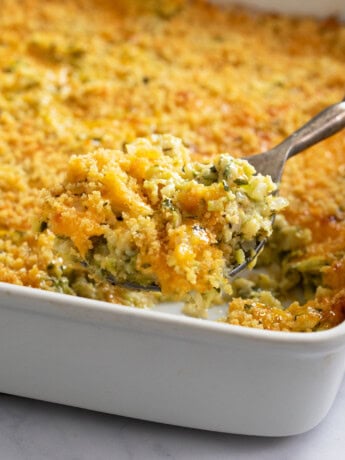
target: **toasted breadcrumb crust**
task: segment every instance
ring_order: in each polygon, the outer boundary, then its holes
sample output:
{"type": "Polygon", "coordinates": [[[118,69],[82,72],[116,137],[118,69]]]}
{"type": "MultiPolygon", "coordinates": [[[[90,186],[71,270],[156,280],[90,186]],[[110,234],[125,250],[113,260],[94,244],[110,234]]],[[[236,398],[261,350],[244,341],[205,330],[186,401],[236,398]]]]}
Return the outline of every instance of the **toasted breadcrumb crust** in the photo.
{"type": "MultiPolygon", "coordinates": [[[[72,262],[61,259],[54,251],[54,236],[42,225],[39,234],[33,224],[41,215],[40,193],[42,188],[51,189],[61,183],[71,154],[85,154],[98,148],[117,149],[139,137],[168,133],[181,138],[191,150],[194,160],[211,160],[218,152],[229,152],[236,158],[267,150],[326,106],[343,98],[345,85],[345,27],[334,19],[319,20],[253,12],[238,8],[224,10],[201,1],[151,1],[69,0],[64,2],[31,0],[1,0],[0,33],[0,281],[69,293],[115,302],[145,306],[158,300],[154,294],[144,295],[117,288],[108,283],[97,283],[72,262]]],[[[292,280],[289,287],[312,282],[312,297],[302,308],[306,315],[305,322],[295,313],[288,321],[266,320],[264,328],[307,331],[332,327],[344,320],[345,238],[345,135],[341,133],[289,161],[283,177],[280,193],[291,202],[284,214],[288,227],[308,236],[298,240],[308,243],[284,250],[285,239],[270,254],[283,266],[285,279],[292,280]],[[324,312],[315,324],[310,319],[319,308],[324,312]]],[[[232,301],[226,322],[252,327],[261,327],[248,306],[245,315],[235,313],[243,303],[259,302],[252,298],[232,301]]],[[[263,304],[262,315],[269,318],[273,311],[269,303],[263,304]]]]}

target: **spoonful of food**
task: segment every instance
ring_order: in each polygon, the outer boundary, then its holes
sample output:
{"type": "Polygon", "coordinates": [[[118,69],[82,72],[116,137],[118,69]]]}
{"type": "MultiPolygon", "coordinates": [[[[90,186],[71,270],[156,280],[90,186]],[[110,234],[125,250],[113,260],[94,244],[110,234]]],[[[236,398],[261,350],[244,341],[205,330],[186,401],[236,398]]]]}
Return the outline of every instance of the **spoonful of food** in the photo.
{"type": "Polygon", "coordinates": [[[206,295],[211,291],[226,291],[229,279],[253,262],[271,234],[274,215],[287,205],[286,200],[276,194],[285,163],[290,157],[345,128],[345,100],[327,108],[277,146],[267,152],[239,160],[227,154],[217,155],[210,164],[192,161],[190,153],[181,140],[170,135],[155,135],[126,144],[122,150],[98,149],[88,154],[71,156],[64,182],[52,190],[45,190],[42,194],[43,216],[40,227],[42,231],[50,231],[56,235],[57,249],[63,258],[71,260],[97,279],[133,289],[157,290],[169,295],[181,296],[193,291],[206,295]]]}

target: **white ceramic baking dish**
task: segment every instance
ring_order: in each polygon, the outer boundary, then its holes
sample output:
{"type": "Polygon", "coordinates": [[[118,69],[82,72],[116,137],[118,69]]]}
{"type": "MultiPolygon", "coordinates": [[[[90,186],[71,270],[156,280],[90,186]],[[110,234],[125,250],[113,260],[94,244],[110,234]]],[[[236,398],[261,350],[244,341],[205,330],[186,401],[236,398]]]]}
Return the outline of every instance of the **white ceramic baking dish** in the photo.
{"type": "Polygon", "coordinates": [[[233,326],[166,313],[141,310],[26,288],[2,284],[0,290],[0,390],[4,392],[149,420],[191,427],[235,433],[276,436],[300,433],[313,427],[325,416],[336,396],[345,369],[345,323],[329,331],[310,334],[272,332],[233,326]]]}
{"type": "Polygon", "coordinates": [[[303,15],[309,15],[319,17],[337,17],[345,19],[345,4],[344,0],[309,0],[305,1],[297,0],[241,0],[237,1],[231,0],[211,0],[214,4],[227,5],[233,3],[242,5],[256,9],[261,9],[276,12],[303,15]]]}
{"type": "MultiPolygon", "coordinates": [[[[290,435],[304,432],[319,423],[326,414],[335,398],[344,374],[345,364],[345,323],[331,330],[312,334],[285,333],[255,330],[185,317],[171,312],[177,309],[173,306],[168,308],[169,313],[142,310],[0,283],[0,391],[13,394],[154,421],[204,429],[235,433],[272,436],[290,435]]],[[[305,2],[268,0],[259,2],[247,0],[247,4],[277,10],[321,14],[345,14],[345,4],[343,0],[305,2]]]]}

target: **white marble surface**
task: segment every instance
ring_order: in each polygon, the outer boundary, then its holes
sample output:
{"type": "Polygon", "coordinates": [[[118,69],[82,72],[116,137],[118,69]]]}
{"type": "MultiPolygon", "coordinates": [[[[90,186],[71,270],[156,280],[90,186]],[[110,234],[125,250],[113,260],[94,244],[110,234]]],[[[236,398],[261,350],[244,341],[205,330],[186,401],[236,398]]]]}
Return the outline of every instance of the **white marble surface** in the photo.
{"type": "Polygon", "coordinates": [[[244,460],[248,459],[263,460],[341,460],[345,458],[345,380],[335,403],[326,419],[317,427],[305,434],[286,438],[264,438],[230,435],[180,428],[109,415],[1,394],[0,395],[0,460],[109,460],[126,460],[135,459],[144,460],[173,459],[190,460],[229,459],[244,460]]]}

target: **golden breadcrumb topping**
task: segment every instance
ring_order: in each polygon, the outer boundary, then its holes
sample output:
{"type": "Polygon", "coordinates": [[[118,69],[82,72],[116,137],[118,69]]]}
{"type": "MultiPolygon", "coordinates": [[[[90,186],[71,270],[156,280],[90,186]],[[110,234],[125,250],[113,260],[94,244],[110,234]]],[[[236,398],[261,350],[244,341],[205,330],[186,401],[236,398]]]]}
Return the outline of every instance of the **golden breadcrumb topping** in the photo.
{"type": "MultiPolygon", "coordinates": [[[[273,146],[323,108],[343,98],[345,85],[345,26],[333,18],[320,20],[249,11],[236,7],[225,10],[202,1],[76,0],[2,0],[0,20],[0,156],[0,281],[145,307],[155,302],[159,296],[120,289],[105,281],[97,281],[79,264],[56,252],[56,239],[42,221],[41,189],[52,190],[62,182],[71,156],[88,154],[98,149],[119,150],[139,137],[149,137],[153,134],[170,134],[181,139],[191,152],[193,161],[212,162],[217,153],[226,152],[237,158],[263,151],[273,146]],[[40,231],[32,224],[41,220],[40,231]]],[[[260,327],[255,313],[247,306],[243,315],[235,312],[253,301],[267,320],[262,322],[265,328],[306,331],[323,329],[334,326],[343,320],[345,315],[342,291],[345,271],[345,135],[341,133],[288,161],[281,185],[281,195],[291,203],[277,222],[273,238],[259,262],[268,272],[235,280],[233,284],[234,294],[226,321],[232,324],[260,327]],[[298,313],[291,312],[292,306],[283,312],[289,319],[280,322],[273,318],[275,309],[294,301],[296,289],[300,291],[298,313]]]]}

